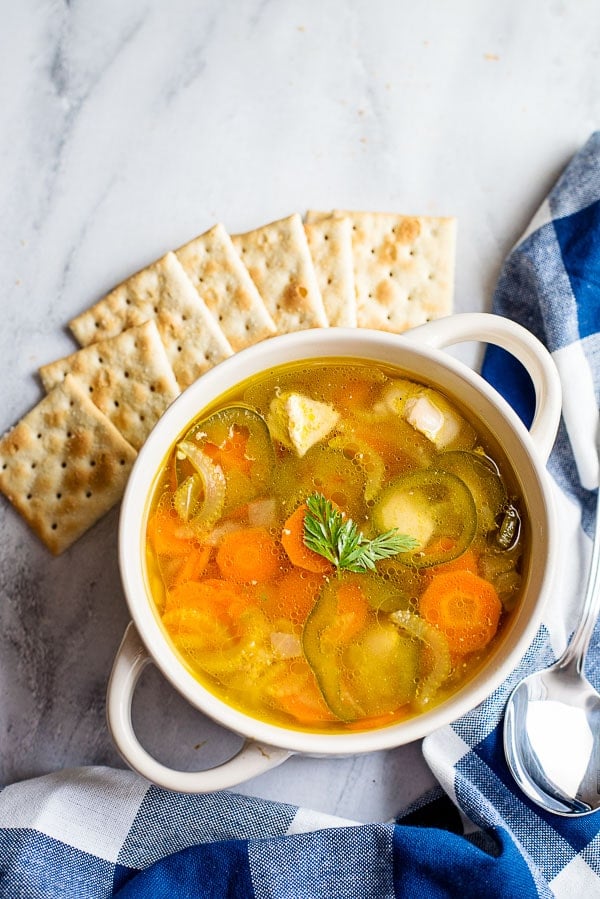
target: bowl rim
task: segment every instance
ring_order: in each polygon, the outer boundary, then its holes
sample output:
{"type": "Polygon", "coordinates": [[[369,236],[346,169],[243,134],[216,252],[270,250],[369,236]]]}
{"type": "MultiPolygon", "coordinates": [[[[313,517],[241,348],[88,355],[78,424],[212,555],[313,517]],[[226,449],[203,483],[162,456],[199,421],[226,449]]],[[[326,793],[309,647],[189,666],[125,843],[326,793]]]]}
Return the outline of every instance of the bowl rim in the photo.
{"type": "MultiPolygon", "coordinates": [[[[421,738],[472,710],[498,688],[523,657],[539,626],[546,597],[555,574],[558,544],[554,505],[548,472],[526,427],[503,397],[469,366],[445,352],[399,335],[366,329],[313,329],[276,336],[238,352],[202,375],[175,399],[151,431],[135,462],[123,497],[119,523],[119,561],[122,583],[129,612],[150,657],[161,673],[188,702],[224,727],[246,738],[291,751],[316,755],[343,755],[393,748],[421,738]],[[323,733],[284,727],[256,719],[226,704],[195,679],[170,644],[149,599],[144,571],[144,538],[149,496],[159,467],[175,440],[190,421],[222,394],[251,375],[290,362],[330,359],[381,362],[411,373],[412,367],[401,355],[438,368],[450,381],[462,384],[506,431],[512,448],[529,467],[525,480],[515,471],[528,502],[533,491],[540,519],[532,530],[532,551],[545,549],[543,565],[537,560],[535,596],[528,595],[535,588],[528,586],[522,611],[490,658],[466,685],[438,706],[386,727],[353,733],[323,733]]],[[[459,401],[471,408],[460,396],[459,401]]]]}

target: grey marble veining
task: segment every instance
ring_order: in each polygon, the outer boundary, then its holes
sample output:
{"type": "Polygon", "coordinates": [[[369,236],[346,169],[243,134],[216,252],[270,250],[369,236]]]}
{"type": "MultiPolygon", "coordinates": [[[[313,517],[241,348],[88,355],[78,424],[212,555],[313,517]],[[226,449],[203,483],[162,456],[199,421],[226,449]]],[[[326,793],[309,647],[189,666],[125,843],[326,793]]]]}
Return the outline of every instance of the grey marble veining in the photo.
{"type": "MultiPolygon", "coordinates": [[[[456,310],[486,309],[503,258],[566,161],[600,121],[600,6],[592,0],[572,4],[531,0],[434,2],[334,0],[330,3],[263,0],[170,1],[26,0],[4,4],[0,37],[0,268],[2,279],[0,347],[0,431],[7,429],[43,395],[36,367],[76,349],[65,324],[125,276],[220,220],[233,233],[306,208],[346,207],[457,215],[459,222],[456,310]]],[[[53,559],[0,497],[0,782],[9,782],[64,767],[92,763],[120,765],[104,724],[104,696],[112,660],[128,619],[116,564],[116,509],[62,557],[53,559]]],[[[241,789],[363,820],[386,818],[433,783],[416,744],[372,756],[323,760],[296,758],[241,789]]],[[[192,710],[151,670],[139,686],[133,713],[140,735],[160,758],[191,769],[234,751],[237,741],[192,710]]]]}

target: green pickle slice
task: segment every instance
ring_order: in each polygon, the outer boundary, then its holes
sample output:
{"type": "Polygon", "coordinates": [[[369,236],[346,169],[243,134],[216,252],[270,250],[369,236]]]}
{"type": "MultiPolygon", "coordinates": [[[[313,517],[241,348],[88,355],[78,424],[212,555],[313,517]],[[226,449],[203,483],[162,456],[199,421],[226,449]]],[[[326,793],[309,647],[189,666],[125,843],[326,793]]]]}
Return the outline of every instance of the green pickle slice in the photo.
{"type": "Polygon", "coordinates": [[[465,451],[449,451],[439,455],[436,460],[436,467],[456,475],[467,485],[474,498],[477,512],[477,526],[480,533],[488,533],[496,527],[496,518],[506,503],[507,497],[506,490],[500,475],[485,462],[485,457],[481,457],[477,453],[465,451]]]}
{"type": "Polygon", "coordinates": [[[305,656],[314,673],[328,707],[340,720],[348,722],[370,716],[391,713],[414,698],[418,681],[420,647],[417,642],[394,625],[387,616],[378,616],[372,610],[362,619],[357,620],[338,600],[338,591],[346,585],[352,586],[353,575],[334,579],[325,586],[307,620],[303,632],[302,642],[305,656]]]}
{"type": "MultiPolygon", "coordinates": [[[[269,431],[265,419],[252,407],[240,404],[228,407],[195,424],[185,435],[184,441],[195,443],[201,448],[207,444],[223,447],[227,440],[239,432],[247,437],[245,456],[250,464],[248,472],[233,470],[227,471],[227,485],[224,512],[236,507],[268,492],[273,470],[275,466],[275,454],[269,431]]],[[[183,482],[183,473],[178,471],[178,482],[183,482]]]]}
{"type": "Polygon", "coordinates": [[[361,517],[366,477],[366,473],[356,461],[347,457],[342,451],[318,444],[312,448],[301,458],[290,455],[279,463],[275,475],[275,489],[278,495],[282,497],[284,513],[288,515],[313,492],[321,492],[354,519],[361,517]]]}
{"type": "Polygon", "coordinates": [[[383,532],[395,528],[419,541],[416,551],[402,554],[402,563],[420,568],[438,565],[458,557],[466,550],[474,538],[477,527],[477,512],[474,497],[464,481],[452,473],[433,467],[425,470],[411,472],[396,479],[381,492],[373,511],[373,522],[378,532],[383,532]]]}

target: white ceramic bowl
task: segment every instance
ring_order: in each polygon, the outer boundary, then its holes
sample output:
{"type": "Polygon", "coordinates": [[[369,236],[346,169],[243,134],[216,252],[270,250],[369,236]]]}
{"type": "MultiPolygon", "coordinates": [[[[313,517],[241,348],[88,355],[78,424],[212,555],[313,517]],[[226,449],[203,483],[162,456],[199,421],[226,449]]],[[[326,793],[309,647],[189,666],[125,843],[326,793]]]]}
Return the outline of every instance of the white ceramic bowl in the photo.
{"type": "Polygon", "coordinates": [[[537,631],[546,595],[552,583],[558,536],[545,464],[556,435],[561,406],[561,391],[557,372],[548,352],[529,332],[509,320],[484,313],[472,313],[443,318],[400,335],[360,329],[323,329],[297,332],[268,340],[236,354],[208,372],[181,394],[161,418],[144,445],[132,470],[122,505],[119,538],[121,576],[132,619],[117,654],[109,683],[107,702],[108,722],[115,744],[128,764],[155,784],[182,792],[205,792],[230,787],[281,763],[294,752],[320,756],[355,754],[391,748],[413,741],[458,718],[486,698],[518,663],[537,631]],[[521,603],[502,640],[482,670],[455,695],[434,709],[389,727],[365,732],[337,734],[309,733],[261,722],[223,703],[194,679],[176,655],[160,625],[149,598],[145,573],[145,530],[149,496],[155,476],[175,438],[202,409],[234,385],[259,372],[289,362],[329,357],[372,360],[397,366],[415,377],[443,389],[478,416],[501,444],[521,489],[531,527],[531,552],[521,603]],[[135,686],[144,667],[151,661],[190,703],[221,724],[246,738],[236,757],[208,771],[178,772],[156,761],[139,743],[131,724],[131,704],[135,686]],[[536,395],[536,413],[529,432],[501,396],[470,368],[442,350],[464,340],[498,344],[520,359],[531,375],[536,395]]]}

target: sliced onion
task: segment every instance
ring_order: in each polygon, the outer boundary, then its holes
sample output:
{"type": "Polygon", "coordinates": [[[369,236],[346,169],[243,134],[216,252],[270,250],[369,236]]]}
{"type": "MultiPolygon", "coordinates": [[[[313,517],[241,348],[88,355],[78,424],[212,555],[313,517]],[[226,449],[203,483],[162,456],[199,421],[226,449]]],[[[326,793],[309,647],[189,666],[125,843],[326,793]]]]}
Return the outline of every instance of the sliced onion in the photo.
{"type": "Polygon", "coordinates": [[[276,522],[276,501],[272,498],[265,498],[252,501],[248,505],[248,518],[249,522],[252,527],[264,527],[269,528],[275,526],[276,522]]]}
{"type": "Polygon", "coordinates": [[[226,480],[222,469],[196,445],[188,441],[182,441],[177,447],[177,452],[182,452],[195,469],[195,473],[185,480],[176,490],[174,496],[174,505],[180,517],[191,525],[196,532],[204,532],[212,527],[222,514],[226,492],[226,480]]]}
{"type": "Polygon", "coordinates": [[[209,531],[203,536],[203,541],[206,545],[215,547],[218,546],[226,535],[242,530],[247,526],[242,521],[225,520],[209,531]]]}
{"type": "Polygon", "coordinates": [[[285,659],[296,658],[302,655],[302,648],[300,640],[296,634],[285,632],[273,632],[270,636],[271,647],[278,658],[285,659]]]}
{"type": "Polygon", "coordinates": [[[444,636],[438,628],[416,615],[403,609],[390,614],[391,620],[410,634],[430,646],[433,657],[433,665],[432,669],[419,687],[417,694],[417,703],[423,707],[429,704],[437,691],[450,674],[451,668],[451,658],[447,642],[444,636]]]}
{"type": "Polygon", "coordinates": [[[185,522],[189,522],[192,517],[203,491],[203,482],[200,476],[196,472],[183,481],[176,490],[173,496],[173,504],[180,518],[185,522]]]}

